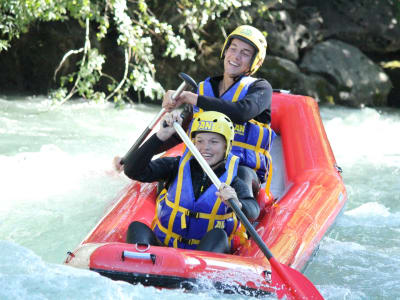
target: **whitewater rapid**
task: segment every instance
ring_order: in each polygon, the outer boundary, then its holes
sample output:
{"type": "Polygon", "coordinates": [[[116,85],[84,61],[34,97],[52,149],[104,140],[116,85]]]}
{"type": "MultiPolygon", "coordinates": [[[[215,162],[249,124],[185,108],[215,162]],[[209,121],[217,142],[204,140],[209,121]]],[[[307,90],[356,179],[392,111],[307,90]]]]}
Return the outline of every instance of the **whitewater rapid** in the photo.
{"type": "MultiPolygon", "coordinates": [[[[67,252],[74,249],[84,238],[110,206],[118,193],[130,180],[123,175],[113,172],[111,162],[114,155],[123,155],[159,110],[157,106],[133,105],[117,111],[112,104],[93,104],[78,100],[55,108],[45,97],[28,97],[12,99],[2,96],[0,100],[0,194],[0,299],[179,299],[186,299],[191,296],[179,290],[169,291],[112,281],[89,271],[75,269],[61,265],[67,252]]],[[[304,273],[317,287],[326,299],[400,299],[400,185],[400,111],[384,111],[368,108],[358,110],[340,107],[323,107],[321,113],[325,128],[338,164],[344,170],[343,175],[349,199],[345,210],[332,231],[323,239],[318,252],[304,273]]],[[[220,295],[211,290],[207,293],[196,294],[199,300],[214,299],[248,299],[244,296],[220,295]]]]}

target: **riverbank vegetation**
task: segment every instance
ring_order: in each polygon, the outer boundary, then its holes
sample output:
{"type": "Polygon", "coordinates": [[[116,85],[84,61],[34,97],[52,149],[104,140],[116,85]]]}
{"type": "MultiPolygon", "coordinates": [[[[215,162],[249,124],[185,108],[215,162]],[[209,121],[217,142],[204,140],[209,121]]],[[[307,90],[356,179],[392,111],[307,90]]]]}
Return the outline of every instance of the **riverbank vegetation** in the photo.
{"type": "Polygon", "coordinates": [[[221,71],[219,53],[225,36],[239,24],[251,24],[261,29],[268,38],[268,58],[257,75],[268,79],[275,88],[289,89],[293,92],[312,96],[318,101],[356,106],[363,105],[386,105],[390,90],[400,94],[400,78],[398,65],[400,60],[400,7],[397,1],[383,0],[378,3],[365,0],[357,0],[353,3],[333,0],[327,4],[305,0],[202,0],[154,1],[136,0],[3,0],[0,4],[0,66],[3,72],[0,76],[0,91],[14,91],[41,93],[48,93],[61,104],[75,96],[97,101],[114,101],[117,105],[126,101],[161,98],[165,88],[174,88],[180,83],[177,74],[182,70],[198,80],[221,71]],[[338,55],[336,61],[312,61],[311,57],[324,58],[338,55]],[[345,69],[354,72],[340,72],[345,69]],[[379,29],[372,24],[380,24],[379,29]]]}
{"type": "MultiPolygon", "coordinates": [[[[229,20],[221,15],[237,14],[233,10],[250,5],[250,1],[225,0],[219,1],[200,0],[196,1],[148,1],[140,0],[136,1],[114,0],[101,1],[77,0],[28,0],[24,1],[6,0],[1,4],[0,23],[0,51],[7,51],[13,39],[18,39],[22,33],[28,32],[30,27],[39,22],[64,21],[71,19],[77,20],[85,30],[85,37],[81,47],[77,49],[72,49],[64,55],[55,71],[54,75],[56,79],[58,71],[71,56],[79,56],[75,72],[60,76],[60,88],[54,91],[52,95],[63,102],[75,95],[99,101],[112,99],[116,102],[128,99],[127,94],[131,87],[145,96],[153,99],[161,96],[163,89],[160,84],[155,78],[154,54],[156,46],[161,56],[173,58],[178,56],[180,60],[187,60],[194,61],[197,48],[201,47],[202,40],[199,33],[210,20],[214,20],[217,26],[225,24],[229,20]],[[99,49],[99,44],[111,31],[116,32],[116,42],[124,54],[124,69],[122,79],[117,79],[103,72],[102,66],[108,58],[106,53],[102,53],[99,49]],[[109,82],[107,86],[108,92],[96,91],[96,85],[102,77],[107,78],[109,82]],[[195,43],[189,46],[185,40],[189,37],[195,43]]],[[[238,18],[245,22],[251,17],[245,13],[239,13],[238,18]]]]}

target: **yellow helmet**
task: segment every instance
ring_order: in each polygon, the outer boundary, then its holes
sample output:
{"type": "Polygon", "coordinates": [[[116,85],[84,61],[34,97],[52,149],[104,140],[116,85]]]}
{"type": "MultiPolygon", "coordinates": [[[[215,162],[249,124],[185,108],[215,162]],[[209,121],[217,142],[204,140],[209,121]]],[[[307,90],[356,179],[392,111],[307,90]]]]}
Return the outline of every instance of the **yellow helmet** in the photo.
{"type": "Polygon", "coordinates": [[[214,111],[208,111],[204,112],[201,112],[194,115],[190,133],[190,138],[194,140],[195,133],[204,132],[211,132],[221,134],[225,138],[227,147],[225,154],[225,158],[227,157],[231,149],[235,133],[233,124],[231,120],[227,116],[222,113],[214,111]]]}
{"type": "Polygon", "coordinates": [[[255,73],[261,65],[265,58],[266,54],[267,43],[266,39],[262,33],[256,28],[252,26],[246,25],[241,25],[234,30],[226,39],[221,52],[221,59],[223,59],[225,55],[225,52],[229,46],[232,39],[234,38],[238,38],[251,45],[256,49],[255,53],[250,64],[250,68],[249,75],[251,75],[255,73]]]}

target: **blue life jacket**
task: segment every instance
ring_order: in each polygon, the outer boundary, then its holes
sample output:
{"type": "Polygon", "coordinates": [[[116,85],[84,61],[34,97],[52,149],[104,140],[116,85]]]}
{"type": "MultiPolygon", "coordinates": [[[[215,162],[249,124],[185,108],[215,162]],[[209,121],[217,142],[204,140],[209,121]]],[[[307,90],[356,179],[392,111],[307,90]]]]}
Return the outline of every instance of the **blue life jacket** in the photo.
{"type": "MultiPolygon", "coordinates": [[[[235,133],[232,150],[232,153],[240,158],[240,164],[245,165],[255,170],[261,182],[267,181],[268,189],[270,183],[272,172],[272,160],[269,152],[274,138],[276,135],[269,125],[254,120],[250,120],[242,124],[235,124],[235,133]]],[[[221,99],[230,102],[234,102],[239,101],[245,97],[251,84],[258,79],[244,75],[240,80],[236,82],[233,86],[222,95],[221,99]]],[[[207,79],[199,84],[197,93],[200,95],[215,97],[210,80],[210,76],[207,79]]],[[[204,111],[196,106],[194,106],[194,113],[204,111]]]]}
{"type": "MultiPolygon", "coordinates": [[[[157,237],[164,245],[177,248],[195,249],[204,235],[214,228],[220,228],[226,231],[230,243],[240,223],[237,219],[235,214],[215,194],[217,190],[213,184],[195,200],[191,176],[190,161],[193,157],[190,151],[187,148],[180,160],[178,174],[168,189],[164,189],[157,198],[157,202],[156,215],[152,227],[157,237]]],[[[236,176],[239,161],[238,157],[229,154],[226,160],[225,166],[226,170],[219,179],[229,185],[236,176]]]]}

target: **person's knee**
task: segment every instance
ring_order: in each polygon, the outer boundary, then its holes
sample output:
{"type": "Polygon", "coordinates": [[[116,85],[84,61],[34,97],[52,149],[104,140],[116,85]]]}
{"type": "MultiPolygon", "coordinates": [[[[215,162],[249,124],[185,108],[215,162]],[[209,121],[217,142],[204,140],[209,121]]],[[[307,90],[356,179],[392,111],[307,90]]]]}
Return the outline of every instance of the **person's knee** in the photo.
{"type": "Polygon", "coordinates": [[[133,221],[129,226],[127,232],[127,236],[126,241],[127,243],[136,244],[142,244],[159,245],[158,241],[153,231],[147,225],[143,223],[138,221],[133,221]]]}
{"type": "Polygon", "coordinates": [[[149,230],[151,230],[147,225],[141,222],[137,221],[133,221],[129,226],[128,229],[128,233],[141,233],[145,232],[149,230]]]}
{"type": "Polygon", "coordinates": [[[223,229],[217,228],[213,228],[209,233],[214,239],[219,240],[227,240],[228,238],[227,234],[223,229]]]}
{"type": "Polygon", "coordinates": [[[197,250],[207,251],[221,253],[228,253],[230,252],[230,248],[229,244],[228,237],[225,231],[219,228],[215,228],[208,232],[207,232],[205,236],[201,239],[200,243],[197,248],[197,250]]]}

